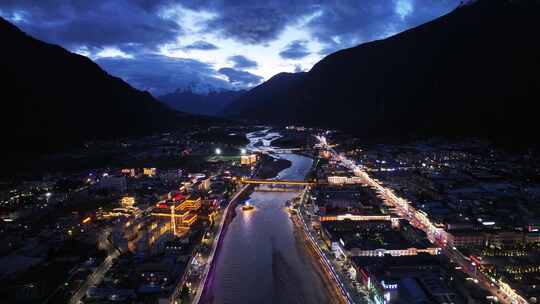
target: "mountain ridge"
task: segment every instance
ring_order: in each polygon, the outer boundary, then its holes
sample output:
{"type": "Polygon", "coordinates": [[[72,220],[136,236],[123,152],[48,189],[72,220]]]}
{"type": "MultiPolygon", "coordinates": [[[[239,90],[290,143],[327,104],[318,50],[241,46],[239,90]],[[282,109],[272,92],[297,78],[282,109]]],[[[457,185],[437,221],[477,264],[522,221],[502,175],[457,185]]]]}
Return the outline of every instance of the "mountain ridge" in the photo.
{"type": "MultiPolygon", "coordinates": [[[[260,95],[273,95],[273,102],[262,104],[258,98],[247,99],[250,93],[244,95],[244,103],[258,104],[255,110],[227,109],[234,117],[257,119],[256,113],[265,113],[263,122],[283,124],[293,121],[303,124],[341,129],[366,137],[444,135],[501,136],[511,139],[527,140],[532,123],[540,92],[540,84],[534,73],[540,66],[540,44],[534,37],[540,36],[540,2],[535,0],[500,0],[488,1],[482,0],[460,6],[446,15],[388,38],[370,42],[331,54],[320,61],[299,81],[284,90],[271,92],[263,89],[263,85],[256,87],[260,95]]],[[[266,82],[265,87],[272,86],[266,82]]]]}
{"type": "Polygon", "coordinates": [[[0,50],[0,82],[4,86],[0,92],[3,112],[8,119],[2,120],[2,136],[12,152],[18,151],[41,150],[46,151],[58,149],[66,145],[78,144],[85,140],[100,139],[134,135],[145,135],[181,127],[180,121],[186,124],[204,122],[204,118],[192,116],[175,111],[155,99],[150,93],[137,90],[121,79],[107,73],[89,58],[70,52],[59,46],[35,39],[6,20],[0,18],[0,37],[3,41],[3,46],[0,50]]]}
{"type": "Polygon", "coordinates": [[[264,112],[258,112],[258,106],[262,104],[263,105],[269,103],[274,99],[275,95],[283,93],[295,84],[303,79],[307,73],[306,72],[292,73],[282,72],[275,75],[265,82],[248,91],[241,96],[229,105],[222,111],[225,116],[238,117],[242,117],[241,113],[250,112],[253,116],[264,115],[264,112]]]}
{"type": "Polygon", "coordinates": [[[244,90],[234,91],[236,90],[221,89],[209,90],[205,92],[195,91],[190,88],[180,88],[171,93],[159,96],[158,99],[168,105],[172,108],[181,111],[193,114],[213,116],[221,116],[224,108],[246,92],[244,90]]]}

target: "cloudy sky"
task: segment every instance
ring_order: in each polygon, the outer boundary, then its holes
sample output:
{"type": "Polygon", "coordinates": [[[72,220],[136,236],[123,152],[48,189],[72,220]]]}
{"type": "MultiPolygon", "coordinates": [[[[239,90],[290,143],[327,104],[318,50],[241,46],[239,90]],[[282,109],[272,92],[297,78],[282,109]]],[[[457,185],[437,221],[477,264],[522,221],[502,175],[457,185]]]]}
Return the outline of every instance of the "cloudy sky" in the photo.
{"type": "Polygon", "coordinates": [[[59,44],[72,51],[90,57],[109,72],[123,78],[135,86],[158,95],[189,86],[194,86],[202,90],[207,87],[242,88],[254,86],[280,72],[307,71],[320,59],[334,51],[391,35],[433,19],[450,11],[458,5],[461,0],[223,0],[219,1],[199,0],[0,0],[0,15],[41,40],[59,44]]]}

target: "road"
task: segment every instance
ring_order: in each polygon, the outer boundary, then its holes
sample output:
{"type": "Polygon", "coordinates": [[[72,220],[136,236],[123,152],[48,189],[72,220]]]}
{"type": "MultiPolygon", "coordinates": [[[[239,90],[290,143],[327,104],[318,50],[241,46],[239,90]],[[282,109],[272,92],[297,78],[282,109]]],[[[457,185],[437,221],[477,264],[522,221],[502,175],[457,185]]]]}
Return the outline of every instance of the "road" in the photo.
{"type": "Polygon", "coordinates": [[[71,304],[79,304],[81,300],[85,295],[88,289],[93,286],[99,284],[107,272],[112,266],[115,259],[121,255],[121,251],[110,241],[109,237],[110,233],[105,232],[100,235],[99,243],[100,241],[100,246],[103,246],[108,249],[108,256],[104,260],[97,268],[85,281],[75,293],[74,293],[69,302],[71,304]]]}
{"type": "Polygon", "coordinates": [[[361,177],[366,184],[376,189],[386,204],[396,208],[400,216],[409,221],[410,224],[424,231],[430,241],[437,244],[443,249],[442,253],[446,255],[449,259],[453,260],[461,266],[461,270],[478,280],[479,284],[484,287],[501,302],[505,304],[526,304],[528,302],[505,283],[490,278],[478,271],[467,271],[472,268],[471,261],[466,258],[455,248],[450,248],[447,244],[447,232],[443,229],[435,226],[423,212],[415,209],[411,203],[406,200],[395,195],[391,189],[383,187],[381,183],[372,178],[364,169],[353,161],[337,153],[328,143],[327,139],[323,136],[316,136],[320,145],[330,151],[334,159],[357,175],[361,177]]]}

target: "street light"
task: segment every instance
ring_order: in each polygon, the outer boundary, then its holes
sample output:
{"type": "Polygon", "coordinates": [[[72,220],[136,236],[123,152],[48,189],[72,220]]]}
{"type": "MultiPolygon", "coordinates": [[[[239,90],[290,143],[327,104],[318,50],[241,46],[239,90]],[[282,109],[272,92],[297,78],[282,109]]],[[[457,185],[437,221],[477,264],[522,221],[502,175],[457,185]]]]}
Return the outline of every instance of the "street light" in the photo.
{"type": "Polygon", "coordinates": [[[244,155],[245,155],[247,151],[245,150],[247,149],[241,149],[241,154],[244,155]]]}
{"type": "Polygon", "coordinates": [[[216,148],[215,150],[215,154],[220,155],[222,152],[220,148],[216,148]]]}

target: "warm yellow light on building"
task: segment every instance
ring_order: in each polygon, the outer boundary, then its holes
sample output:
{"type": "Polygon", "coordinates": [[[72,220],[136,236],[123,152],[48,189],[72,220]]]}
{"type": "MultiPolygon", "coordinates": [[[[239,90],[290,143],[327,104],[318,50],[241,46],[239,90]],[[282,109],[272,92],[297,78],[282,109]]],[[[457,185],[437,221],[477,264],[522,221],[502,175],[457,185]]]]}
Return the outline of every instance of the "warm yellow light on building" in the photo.
{"type": "Polygon", "coordinates": [[[255,154],[251,154],[249,155],[242,155],[241,158],[241,165],[252,165],[256,164],[257,160],[257,155],[255,154]]]}
{"type": "Polygon", "coordinates": [[[122,207],[133,207],[135,204],[135,198],[130,196],[124,196],[126,197],[122,197],[121,202],[122,207]]]}
{"type": "Polygon", "coordinates": [[[143,175],[147,176],[148,177],[154,177],[156,174],[156,168],[143,168],[143,175]]]}

